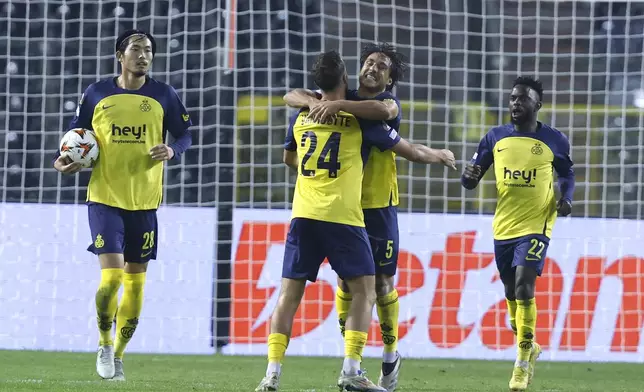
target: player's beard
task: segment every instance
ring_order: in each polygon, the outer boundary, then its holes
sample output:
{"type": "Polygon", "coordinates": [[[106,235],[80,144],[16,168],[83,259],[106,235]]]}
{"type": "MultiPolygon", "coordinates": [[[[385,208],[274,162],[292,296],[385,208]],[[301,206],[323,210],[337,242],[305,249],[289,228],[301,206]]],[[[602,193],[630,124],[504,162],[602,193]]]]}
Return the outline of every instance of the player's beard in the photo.
{"type": "Polygon", "coordinates": [[[366,76],[361,75],[359,79],[360,84],[360,88],[365,91],[375,94],[377,94],[385,91],[387,85],[383,86],[377,80],[373,81],[371,80],[370,79],[368,83],[363,83],[367,80],[366,76]]]}
{"type": "Polygon", "coordinates": [[[514,125],[521,126],[527,124],[531,122],[530,114],[525,112],[515,117],[511,115],[511,121],[514,125]]]}

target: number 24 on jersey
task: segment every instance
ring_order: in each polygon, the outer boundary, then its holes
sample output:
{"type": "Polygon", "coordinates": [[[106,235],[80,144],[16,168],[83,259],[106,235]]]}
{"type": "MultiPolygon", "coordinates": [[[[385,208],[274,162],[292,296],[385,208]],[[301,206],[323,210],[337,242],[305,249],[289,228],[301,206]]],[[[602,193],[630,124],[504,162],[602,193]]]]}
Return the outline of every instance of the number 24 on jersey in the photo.
{"type": "Polygon", "coordinates": [[[307,151],[301,159],[301,168],[300,172],[302,176],[309,177],[314,177],[317,169],[328,170],[328,176],[331,178],[337,178],[339,170],[341,166],[338,158],[341,135],[339,132],[333,132],[322,148],[318,151],[318,139],[316,133],[312,131],[308,131],[302,134],[301,143],[301,147],[305,147],[307,139],[309,140],[309,147],[307,151]],[[315,169],[306,169],[307,163],[311,158],[317,156],[315,169]]]}

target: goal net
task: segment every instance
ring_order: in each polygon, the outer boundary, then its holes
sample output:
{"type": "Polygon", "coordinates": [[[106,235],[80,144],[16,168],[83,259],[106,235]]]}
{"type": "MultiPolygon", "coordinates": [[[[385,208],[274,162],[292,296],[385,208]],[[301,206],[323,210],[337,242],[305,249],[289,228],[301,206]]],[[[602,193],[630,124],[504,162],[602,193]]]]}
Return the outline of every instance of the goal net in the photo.
{"type": "MultiPolygon", "coordinates": [[[[537,338],[550,360],[644,361],[644,266],[642,212],[644,72],[644,7],[634,2],[459,0],[437,2],[353,1],[293,2],[201,1],[5,2],[0,11],[0,25],[7,25],[0,55],[3,88],[0,94],[2,185],[0,306],[0,348],[94,350],[96,337],[93,297],[98,277],[96,258],[84,250],[90,241],[83,202],[89,171],[67,178],[51,169],[51,157],[84,89],[95,80],[115,75],[114,41],[119,32],[133,26],[151,31],[159,45],[151,76],[177,88],[194,122],[194,145],[179,162],[170,163],[166,171],[163,206],[160,210],[159,259],[150,264],[145,306],[138,331],[130,346],[133,351],[209,353],[219,348],[226,354],[265,354],[270,314],[276,304],[295,176],[282,162],[283,141],[289,114],[281,96],[294,87],[314,88],[308,72],[316,55],[323,50],[338,49],[345,59],[352,86],[357,86],[360,47],[371,42],[391,42],[408,57],[411,69],[395,90],[404,108],[400,134],[411,141],[452,150],[458,159],[459,172],[398,160],[400,253],[396,284],[401,303],[399,347],[404,356],[503,359],[514,358],[514,338],[508,327],[502,287],[495,270],[491,220],[496,200],[493,173],[488,173],[476,191],[465,191],[459,183],[460,171],[489,127],[508,122],[508,94],[515,77],[525,75],[538,77],[546,87],[540,118],[565,133],[571,142],[577,182],[572,218],[560,218],[555,227],[544,272],[537,285],[537,338]]],[[[335,274],[325,263],[316,282],[308,285],[295,321],[288,354],[335,356],[343,353],[334,307],[335,274]]],[[[365,356],[381,354],[380,330],[375,312],[365,356]]]]}

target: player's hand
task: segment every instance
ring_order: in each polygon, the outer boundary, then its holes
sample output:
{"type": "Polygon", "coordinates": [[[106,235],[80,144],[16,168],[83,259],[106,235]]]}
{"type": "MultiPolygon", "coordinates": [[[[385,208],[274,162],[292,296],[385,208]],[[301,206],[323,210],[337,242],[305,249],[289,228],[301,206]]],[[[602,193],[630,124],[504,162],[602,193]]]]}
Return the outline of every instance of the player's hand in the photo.
{"type": "Polygon", "coordinates": [[[63,174],[73,174],[77,173],[82,170],[83,167],[81,163],[77,162],[73,162],[69,157],[65,156],[61,156],[56,159],[53,166],[56,170],[63,174]]]}
{"type": "Polygon", "coordinates": [[[443,165],[451,168],[455,170],[457,170],[455,163],[455,159],[454,155],[452,151],[447,149],[444,149],[440,150],[441,161],[443,165]]]}
{"type": "Polygon", "coordinates": [[[557,209],[558,215],[564,217],[570,215],[572,211],[572,206],[570,201],[566,199],[560,199],[557,203],[557,209]]]}
{"type": "Polygon", "coordinates": [[[308,116],[311,119],[316,122],[322,122],[330,120],[334,118],[341,109],[341,108],[337,101],[319,101],[316,105],[310,106],[310,110],[308,116]]]}
{"type": "Polygon", "coordinates": [[[171,160],[174,156],[174,152],[172,148],[164,144],[160,144],[151,148],[149,154],[153,160],[162,161],[171,160]]]}
{"type": "Polygon", "coordinates": [[[474,179],[478,181],[481,175],[481,166],[479,165],[475,165],[470,162],[466,166],[463,175],[466,179],[474,179]]]}

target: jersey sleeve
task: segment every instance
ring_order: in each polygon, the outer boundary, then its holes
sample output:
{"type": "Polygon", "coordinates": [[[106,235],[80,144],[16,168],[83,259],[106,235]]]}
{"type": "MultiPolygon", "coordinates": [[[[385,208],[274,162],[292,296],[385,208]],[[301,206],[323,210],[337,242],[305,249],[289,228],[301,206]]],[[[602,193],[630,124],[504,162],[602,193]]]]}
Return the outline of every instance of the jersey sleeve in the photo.
{"type": "Polygon", "coordinates": [[[397,131],[384,122],[361,121],[359,120],[363,135],[363,141],[370,146],[374,146],[383,151],[393,148],[401,139],[401,138],[397,131]]]}
{"type": "Polygon", "coordinates": [[[385,91],[374,98],[376,99],[385,102],[389,101],[393,102],[397,105],[398,109],[398,113],[396,117],[387,121],[390,126],[398,131],[402,118],[402,107],[400,101],[394,94],[389,91],[385,91]]]}
{"type": "Polygon", "coordinates": [[[85,91],[81,96],[74,116],[67,129],[67,131],[76,128],[81,128],[93,130],[92,123],[93,115],[96,104],[94,95],[95,88],[93,83],[85,91]]]}
{"type": "Polygon", "coordinates": [[[562,134],[555,147],[553,165],[558,177],[558,181],[561,193],[563,199],[567,199],[568,201],[572,201],[575,185],[575,177],[573,167],[573,163],[570,157],[570,144],[565,135],[562,134]]]}
{"type": "Polygon", "coordinates": [[[493,151],[495,143],[493,135],[493,130],[490,130],[484,137],[480,142],[476,152],[473,157],[472,160],[475,165],[479,165],[481,168],[481,178],[493,163],[493,151]]]}
{"type": "Polygon", "coordinates": [[[184,152],[192,145],[192,136],[189,128],[192,124],[191,119],[186,109],[173,87],[169,86],[167,106],[165,109],[163,129],[169,131],[175,140],[168,146],[174,150],[174,159],[179,159],[184,152]]]}
{"type": "Polygon", "coordinates": [[[289,125],[285,139],[284,145],[284,149],[290,151],[295,151],[297,150],[297,146],[295,142],[294,135],[294,129],[293,129],[298,117],[299,117],[300,112],[299,112],[290,117],[289,125]]]}

